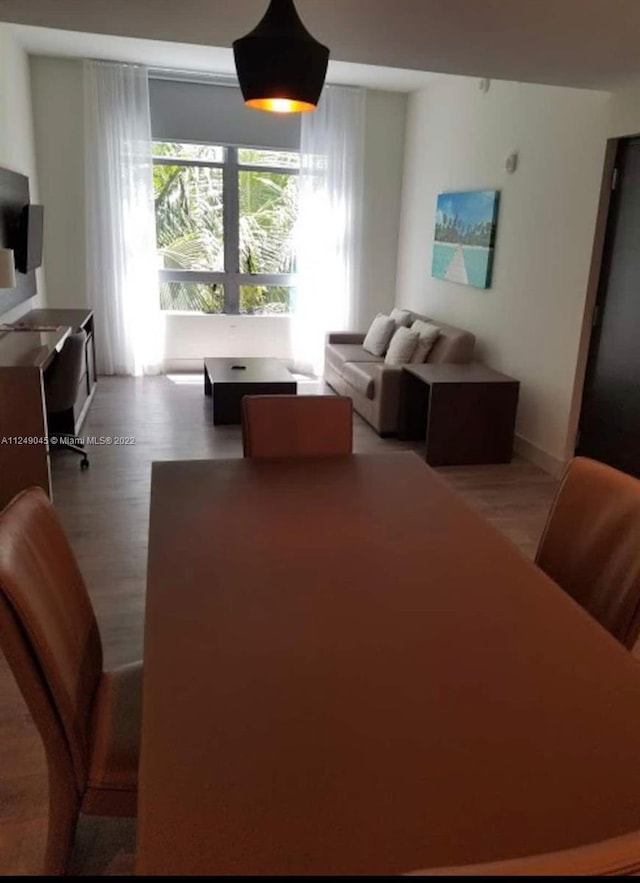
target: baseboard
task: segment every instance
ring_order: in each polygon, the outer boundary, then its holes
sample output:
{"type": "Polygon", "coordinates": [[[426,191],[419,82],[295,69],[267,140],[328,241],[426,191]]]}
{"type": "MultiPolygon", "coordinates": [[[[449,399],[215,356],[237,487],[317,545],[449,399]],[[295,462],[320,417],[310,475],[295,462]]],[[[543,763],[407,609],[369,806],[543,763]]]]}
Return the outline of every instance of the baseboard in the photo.
{"type": "Polygon", "coordinates": [[[555,477],[559,477],[563,474],[566,467],[566,462],[555,457],[524,438],[516,435],[514,443],[514,449],[516,453],[526,460],[542,469],[555,477]]]}
{"type": "MultiPolygon", "coordinates": [[[[199,374],[203,373],[204,356],[195,358],[174,359],[176,358],[165,359],[162,364],[162,373],[167,374],[181,374],[179,373],[199,374]]],[[[272,358],[276,361],[283,363],[287,368],[292,369],[292,364],[290,360],[277,357],[265,356],[264,358],[272,358]]],[[[244,356],[239,353],[232,357],[241,360],[244,358],[253,358],[253,356],[244,356]]],[[[225,354],[220,358],[233,358],[225,354]]],[[[209,357],[216,358],[215,354],[209,357]]]]}
{"type": "Polygon", "coordinates": [[[162,368],[164,374],[197,373],[203,373],[203,359],[168,359],[163,361],[162,368]]]}

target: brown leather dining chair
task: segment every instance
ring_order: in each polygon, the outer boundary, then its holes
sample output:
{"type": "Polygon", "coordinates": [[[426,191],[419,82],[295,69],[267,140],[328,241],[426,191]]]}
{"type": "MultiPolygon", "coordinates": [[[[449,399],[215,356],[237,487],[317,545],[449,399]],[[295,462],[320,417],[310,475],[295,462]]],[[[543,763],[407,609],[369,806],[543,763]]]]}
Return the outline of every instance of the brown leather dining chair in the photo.
{"type": "Polygon", "coordinates": [[[52,504],[42,490],[33,488],[17,496],[0,515],[0,643],[44,743],[49,779],[49,818],[45,860],[45,874],[66,874],[80,812],[98,816],[136,816],[142,667],[140,663],[104,672],[100,634],[86,587],[52,504]]]}
{"type": "Polygon", "coordinates": [[[640,871],[640,833],[635,832],[598,843],[546,854],[476,865],[433,869],[413,872],[405,876],[477,876],[482,877],[505,876],[620,876],[637,875],[640,871]]]}
{"type": "Polygon", "coordinates": [[[640,632],[640,481],[596,461],[578,457],[571,462],[563,478],[541,539],[535,563],[616,638],[629,649],[633,647],[640,632]]]}
{"type": "Polygon", "coordinates": [[[335,396],[277,396],[246,396],[242,402],[243,445],[245,457],[260,458],[314,457],[348,455],[353,451],[353,407],[351,398],[335,396]]]}

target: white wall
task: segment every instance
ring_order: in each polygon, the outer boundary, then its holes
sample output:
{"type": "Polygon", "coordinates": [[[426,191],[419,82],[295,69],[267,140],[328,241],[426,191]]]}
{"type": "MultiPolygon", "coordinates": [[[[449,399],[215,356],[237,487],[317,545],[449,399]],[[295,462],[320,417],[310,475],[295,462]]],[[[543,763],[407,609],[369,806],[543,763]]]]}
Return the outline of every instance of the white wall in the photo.
{"type": "Polygon", "coordinates": [[[637,83],[615,93],[611,96],[609,107],[608,137],[616,137],[636,135],[640,134],[640,82],[637,83]]]}
{"type": "Polygon", "coordinates": [[[48,301],[49,307],[60,308],[87,307],[84,184],[84,129],[82,63],[74,60],[31,57],[31,70],[35,141],[41,200],[45,207],[44,249],[47,272],[48,301]]]}
{"type": "Polygon", "coordinates": [[[363,224],[363,264],[361,276],[362,297],[360,313],[355,318],[355,328],[365,330],[378,312],[388,312],[394,303],[402,193],[406,120],[408,99],[406,94],[368,90],[366,100],[364,187],[363,224]]]}
{"type": "Polygon", "coordinates": [[[478,80],[456,78],[439,81],[411,97],[409,105],[398,273],[397,303],[470,330],[479,338],[478,356],[486,363],[522,381],[517,430],[525,449],[539,454],[539,460],[551,465],[571,455],[569,424],[605,148],[608,108],[608,94],[494,81],[487,95],[478,90],[478,80]],[[446,190],[496,188],[502,190],[492,289],[483,291],[431,278],[430,274],[437,194],[446,190]],[[503,165],[511,150],[520,150],[520,166],[515,175],[508,176],[503,165]]]}
{"type": "Polygon", "coordinates": [[[292,359],[291,322],[287,317],[273,316],[206,316],[173,313],[166,316],[166,330],[167,350],[165,360],[166,370],[174,371],[187,370],[201,371],[204,356],[231,357],[292,359]]]}
{"type": "MultiPolygon", "coordinates": [[[[31,202],[37,202],[40,197],[36,172],[29,65],[27,55],[5,26],[0,25],[0,166],[28,176],[29,180],[31,202]]],[[[12,322],[30,310],[44,305],[46,299],[44,273],[41,268],[36,274],[38,294],[3,314],[1,318],[3,322],[12,322]]]]}
{"type": "MultiPolygon", "coordinates": [[[[47,255],[48,302],[51,307],[86,307],[86,265],[84,235],[85,225],[83,155],[84,148],[82,62],[77,60],[35,56],[31,60],[35,129],[42,201],[46,204],[45,251],[47,255]]],[[[390,309],[394,302],[407,97],[397,93],[371,91],[367,93],[363,248],[364,264],[362,279],[365,302],[357,321],[358,328],[365,328],[377,312],[390,309]]],[[[166,358],[171,368],[190,368],[205,356],[216,354],[270,356],[286,359],[291,357],[290,322],[288,318],[191,316],[175,315],[167,322],[166,358]]]]}

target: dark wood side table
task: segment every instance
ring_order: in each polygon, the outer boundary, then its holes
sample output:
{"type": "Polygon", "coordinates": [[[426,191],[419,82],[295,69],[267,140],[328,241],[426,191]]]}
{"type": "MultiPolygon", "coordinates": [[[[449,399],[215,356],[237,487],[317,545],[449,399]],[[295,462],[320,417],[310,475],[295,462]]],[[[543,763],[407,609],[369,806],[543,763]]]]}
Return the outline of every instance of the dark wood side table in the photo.
{"type": "Polygon", "coordinates": [[[432,466],[462,465],[510,462],[512,458],[516,415],[520,385],[518,381],[479,364],[459,365],[438,365],[423,364],[404,366],[402,374],[398,437],[407,440],[426,439],[426,461],[432,466]]]}

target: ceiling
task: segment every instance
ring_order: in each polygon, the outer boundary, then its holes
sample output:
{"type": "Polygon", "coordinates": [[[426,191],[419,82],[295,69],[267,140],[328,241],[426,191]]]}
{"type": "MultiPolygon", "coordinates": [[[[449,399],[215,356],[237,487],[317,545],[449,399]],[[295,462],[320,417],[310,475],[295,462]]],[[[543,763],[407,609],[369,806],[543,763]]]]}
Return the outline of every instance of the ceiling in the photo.
{"type": "MultiPolygon", "coordinates": [[[[296,0],[301,16],[314,35],[331,47],[333,58],[340,61],[397,68],[612,90],[640,77],[640,0],[296,0]]],[[[229,48],[233,39],[251,30],[265,10],[268,0],[54,0],[0,0],[0,20],[52,28],[229,48]]]]}
{"type": "MultiPolygon", "coordinates": [[[[30,54],[74,58],[89,58],[143,64],[150,68],[196,74],[219,75],[237,84],[233,54],[230,49],[154,40],[67,31],[23,25],[8,25],[19,42],[30,54]]],[[[327,79],[328,83],[391,91],[408,92],[422,88],[439,76],[427,72],[335,61],[330,61],[327,79]]]]}

